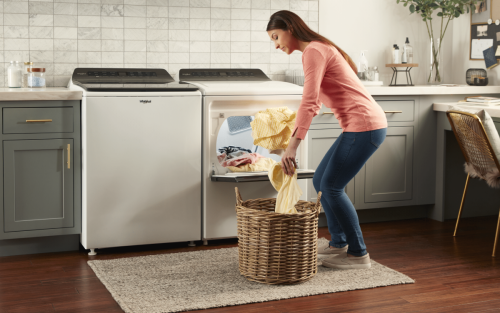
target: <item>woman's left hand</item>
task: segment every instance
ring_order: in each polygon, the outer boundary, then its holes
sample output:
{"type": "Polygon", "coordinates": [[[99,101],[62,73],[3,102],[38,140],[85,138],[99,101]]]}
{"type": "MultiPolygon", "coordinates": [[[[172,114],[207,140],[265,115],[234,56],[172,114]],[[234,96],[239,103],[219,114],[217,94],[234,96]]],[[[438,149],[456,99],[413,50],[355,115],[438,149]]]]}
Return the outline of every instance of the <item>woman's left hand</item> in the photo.
{"type": "Polygon", "coordinates": [[[296,166],[297,168],[296,161],[296,152],[297,148],[291,147],[289,146],[285,151],[283,155],[282,156],[281,166],[285,174],[289,176],[293,176],[296,166]]]}
{"type": "Polygon", "coordinates": [[[291,137],[289,144],[284,153],[282,156],[281,166],[286,175],[293,176],[294,172],[297,167],[296,160],[296,153],[297,149],[300,144],[301,140],[295,137],[291,137]]]}

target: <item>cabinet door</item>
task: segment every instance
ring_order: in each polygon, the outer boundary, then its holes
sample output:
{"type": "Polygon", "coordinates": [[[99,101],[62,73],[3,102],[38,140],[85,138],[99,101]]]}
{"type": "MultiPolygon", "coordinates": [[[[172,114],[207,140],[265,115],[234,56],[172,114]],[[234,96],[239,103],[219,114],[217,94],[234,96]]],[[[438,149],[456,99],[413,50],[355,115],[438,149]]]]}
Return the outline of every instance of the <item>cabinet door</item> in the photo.
{"type": "Polygon", "coordinates": [[[365,202],[378,202],[408,200],[412,199],[412,186],[413,177],[412,173],[413,161],[413,127],[388,127],[387,132],[387,137],[383,143],[370,159],[366,162],[365,189],[365,202]]]}
{"type": "MultiPolygon", "coordinates": [[[[322,159],[338,137],[341,135],[343,129],[338,128],[334,129],[308,130],[308,159],[309,161],[308,168],[316,170],[322,159]]],[[[346,192],[351,201],[354,203],[355,196],[354,184],[355,178],[349,182],[345,189],[346,192]]],[[[308,184],[308,201],[316,202],[317,198],[317,194],[311,180],[308,184]]]]}
{"type": "Polygon", "coordinates": [[[74,184],[73,177],[73,139],[52,139],[50,140],[27,140],[3,141],[4,159],[4,231],[9,232],[69,227],[74,227],[73,211],[74,184]]]}

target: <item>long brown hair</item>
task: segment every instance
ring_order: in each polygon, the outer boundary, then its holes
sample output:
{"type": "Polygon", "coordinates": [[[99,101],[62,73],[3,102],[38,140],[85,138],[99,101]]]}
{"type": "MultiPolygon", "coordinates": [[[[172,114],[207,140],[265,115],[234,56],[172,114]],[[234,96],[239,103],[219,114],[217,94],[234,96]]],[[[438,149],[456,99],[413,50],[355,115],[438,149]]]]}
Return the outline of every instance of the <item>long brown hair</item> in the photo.
{"type": "Polygon", "coordinates": [[[348,63],[355,73],[357,73],[357,68],[352,59],[344,51],[331,41],[325,37],[317,33],[310,29],[300,17],[296,14],[290,11],[284,10],[276,12],[270,17],[270,21],[268,23],[266,31],[268,31],[276,29],[280,29],[285,31],[290,30],[293,36],[297,39],[304,42],[318,41],[334,46],[342,55],[348,63]]]}

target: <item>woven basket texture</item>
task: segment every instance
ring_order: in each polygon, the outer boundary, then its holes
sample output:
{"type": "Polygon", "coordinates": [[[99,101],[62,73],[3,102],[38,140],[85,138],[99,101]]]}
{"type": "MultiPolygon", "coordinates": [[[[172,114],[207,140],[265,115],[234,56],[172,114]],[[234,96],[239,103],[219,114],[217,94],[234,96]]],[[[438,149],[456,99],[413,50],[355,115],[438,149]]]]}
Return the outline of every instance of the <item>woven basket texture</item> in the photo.
{"type": "Polygon", "coordinates": [[[294,214],[283,214],[274,212],[276,202],[276,198],[262,198],[243,201],[236,186],[236,204],[238,239],[239,263],[240,273],[250,281],[268,284],[293,284],[310,280],[317,272],[317,251],[318,229],[318,218],[321,207],[320,203],[321,191],[318,195],[317,203],[300,200],[295,206],[298,212],[294,214]]]}

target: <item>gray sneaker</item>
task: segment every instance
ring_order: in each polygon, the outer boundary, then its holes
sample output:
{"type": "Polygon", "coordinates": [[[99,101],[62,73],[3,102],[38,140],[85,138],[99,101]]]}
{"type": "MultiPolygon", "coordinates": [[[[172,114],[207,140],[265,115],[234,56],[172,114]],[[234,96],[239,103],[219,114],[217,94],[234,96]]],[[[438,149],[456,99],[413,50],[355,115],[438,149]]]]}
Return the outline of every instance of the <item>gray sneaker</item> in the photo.
{"type": "Polygon", "coordinates": [[[325,267],[341,269],[367,269],[371,267],[371,262],[370,257],[368,253],[361,257],[348,257],[346,253],[342,253],[328,258],[322,261],[322,265],[325,267]]]}
{"type": "Polygon", "coordinates": [[[334,255],[342,253],[346,253],[348,248],[348,245],[342,248],[334,248],[336,247],[331,248],[330,249],[329,244],[327,241],[327,243],[320,245],[318,245],[318,254],[327,255],[334,255]]]}

